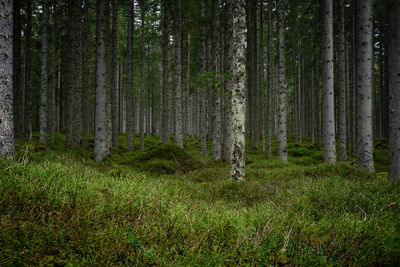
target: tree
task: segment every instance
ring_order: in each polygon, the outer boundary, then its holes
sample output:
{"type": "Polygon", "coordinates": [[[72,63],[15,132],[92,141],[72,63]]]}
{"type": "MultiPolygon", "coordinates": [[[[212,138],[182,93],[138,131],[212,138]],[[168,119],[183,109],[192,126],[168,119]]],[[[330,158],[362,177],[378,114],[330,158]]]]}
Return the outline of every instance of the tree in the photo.
{"type": "Polygon", "coordinates": [[[346,72],[346,58],[345,41],[346,43],[345,34],[345,28],[344,5],[344,0],[338,0],[339,18],[339,49],[338,72],[338,89],[339,97],[338,124],[339,146],[339,159],[343,161],[347,161],[347,147],[346,143],[347,139],[346,135],[347,131],[346,126],[346,72]]]}
{"type": "MultiPolygon", "coordinates": [[[[199,125],[200,129],[199,128],[200,142],[200,155],[205,156],[207,152],[206,139],[207,135],[206,106],[206,92],[205,88],[201,88],[201,90],[199,93],[199,116],[200,121],[199,125]]],[[[205,25],[204,21],[201,23],[200,42],[200,73],[204,74],[206,71],[206,32],[205,25]]],[[[204,0],[200,0],[200,12],[201,18],[203,21],[205,18],[205,5],[204,0]]]]}
{"type": "Polygon", "coordinates": [[[106,44],[105,37],[106,27],[108,27],[108,23],[105,18],[106,7],[108,0],[97,0],[97,7],[96,30],[96,74],[95,119],[95,129],[94,152],[95,161],[101,161],[108,155],[107,138],[107,103],[106,105],[107,97],[106,71],[107,66],[106,53],[106,44]]]}
{"type": "Polygon", "coordinates": [[[24,33],[25,39],[25,74],[24,81],[25,85],[24,100],[24,130],[25,140],[28,141],[31,139],[32,129],[32,5],[33,5],[32,1],[26,1],[26,25],[24,33]]]}
{"type": "Polygon", "coordinates": [[[278,127],[277,131],[278,141],[278,159],[286,161],[288,160],[287,145],[286,113],[286,91],[287,87],[286,82],[285,52],[285,28],[284,5],[284,0],[277,0],[277,23],[278,45],[278,127]]]}
{"type": "Polygon", "coordinates": [[[145,45],[144,40],[145,28],[144,30],[145,24],[145,8],[146,2],[145,0],[141,0],[139,1],[141,8],[141,77],[140,98],[139,120],[140,142],[140,149],[144,149],[144,130],[145,108],[145,101],[146,103],[145,96],[145,83],[144,79],[145,77],[145,45]]]}
{"type": "Polygon", "coordinates": [[[15,138],[20,138],[22,133],[23,127],[23,92],[22,88],[21,57],[21,16],[20,12],[21,6],[21,0],[14,0],[13,3],[13,54],[13,99],[14,121],[14,132],[15,138]]]}
{"type": "Polygon", "coordinates": [[[334,103],[333,73],[333,11],[332,0],[323,0],[322,3],[323,35],[322,46],[323,52],[322,50],[323,58],[322,73],[323,107],[323,117],[322,119],[324,151],[324,162],[328,163],[332,163],[336,162],[335,133],[334,103]]]}
{"type": "Polygon", "coordinates": [[[126,93],[126,127],[127,149],[130,150],[135,150],[135,146],[133,132],[134,127],[133,122],[134,124],[133,100],[133,55],[134,33],[134,4],[132,0],[129,0],[128,5],[128,16],[127,39],[127,70],[126,93]]]}
{"type": "Polygon", "coordinates": [[[41,77],[41,81],[40,104],[40,140],[43,144],[47,144],[47,139],[48,107],[48,57],[48,46],[49,40],[48,42],[49,14],[49,5],[48,0],[44,0],[42,7],[42,37],[41,35],[42,41],[42,54],[41,77]]]}
{"type": "Polygon", "coordinates": [[[182,113],[183,109],[182,104],[182,58],[181,49],[182,13],[181,15],[182,9],[182,0],[176,0],[175,19],[175,43],[176,41],[175,50],[175,80],[176,84],[175,91],[175,112],[176,116],[175,129],[175,135],[176,143],[179,147],[183,147],[183,123],[182,119],[183,117],[182,113]]]}
{"type": "Polygon", "coordinates": [[[170,0],[163,0],[163,8],[162,31],[162,42],[161,46],[162,58],[162,77],[161,100],[161,106],[160,111],[161,123],[160,130],[161,134],[161,139],[163,143],[167,143],[169,139],[169,129],[168,131],[169,123],[169,70],[169,33],[170,11],[170,0]]]}
{"type": "Polygon", "coordinates": [[[83,14],[82,39],[82,147],[87,150],[87,137],[89,129],[89,107],[90,103],[89,98],[89,71],[88,66],[89,46],[88,42],[89,30],[89,12],[90,2],[89,0],[85,0],[83,14]]]}
{"type": "Polygon", "coordinates": [[[245,0],[227,0],[227,5],[232,5],[233,25],[233,35],[232,39],[233,45],[232,72],[232,126],[231,161],[230,176],[232,180],[239,181],[244,180],[245,174],[245,91],[244,93],[245,85],[245,51],[246,47],[245,36],[246,27],[245,12],[245,0]]]}
{"type": "Polygon", "coordinates": [[[117,32],[118,24],[118,0],[112,0],[112,36],[111,47],[112,45],[111,51],[112,55],[111,62],[112,60],[111,67],[111,91],[112,95],[111,99],[112,117],[112,148],[114,149],[118,148],[118,136],[119,132],[118,125],[118,85],[117,81],[118,77],[117,67],[118,69],[117,55],[118,49],[117,45],[118,39],[118,30],[117,32]]]}
{"type": "Polygon", "coordinates": [[[389,178],[398,183],[400,182],[400,138],[399,140],[400,132],[400,75],[399,77],[400,69],[400,2],[395,0],[390,0],[388,5],[389,15],[389,28],[388,32],[390,37],[388,45],[389,71],[389,92],[390,96],[389,113],[390,117],[389,144],[389,157],[390,161],[389,166],[389,178]]]}
{"type": "Polygon", "coordinates": [[[1,8],[0,9],[0,104],[1,108],[0,111],[0,157],[2,158],[13,159],[14,155],[14,144],[13,99],[13,86],[12,82],[13,70],[13,43],[12,45],[13,37],[13,0],[2,0],[0,3],[1,8]]]}
{"type": "MultiPolygon", "coordinates": [[[[54,143],[56,139],[56,132],[58,119],[57,106],[57,99],[58,75],[58,70],[57,47],[57,40],[58,36],[57,31],[58,27],[57,20],[57,0],[53,0],[52,3],[53,7],[52,16],[52,33],[53,37],[52,44],[52,50],[51,59],[52,63],[51,78],[50,104],[49,112],[50,112],[49,120],[50,118],[50,124],[49,122],[50,127],[51,143],[54,143]]],[[[85,114],[85,112],[82,113],[85,114]]]]}
{"type": "Polygon", "coordinates": [[[357,14],[356,23],[357,35],[356,33],[357,61],[356,71],[357,87],[357,165],[362,168],[372,172],[374,172],[373,151],[372,115],[372,83],[373,79],[372,75],[373,53],[373,34],[372,16],[373,6],[373,0],[356,0],[356,10],[357,14]]]}
{"type": "Polygon", "coordinates": [[[272,47],[271,49],[272,43],[271,37],[272,25],[272,0],[268,0],[268,4],[267,9],[268,9],[267,18],[268,20],[267,29],[267,80],[268,78],[267,85],[267,102],[268,100],[267,111],[267,140],[266,149],[267,157],[272,157],[272,140],[273,118],[273,114],[272,88],[273,84],[272,61],[272,47]]]}

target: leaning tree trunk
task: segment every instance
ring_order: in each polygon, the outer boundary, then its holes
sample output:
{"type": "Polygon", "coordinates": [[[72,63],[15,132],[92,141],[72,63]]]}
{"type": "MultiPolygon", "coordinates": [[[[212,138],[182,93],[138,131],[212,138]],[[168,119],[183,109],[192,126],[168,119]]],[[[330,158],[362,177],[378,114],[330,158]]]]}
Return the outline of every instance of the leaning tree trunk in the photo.
{"type": "Polygon", "coordinates": [[[13,86],[12,82],[13,72],[13,15],[13,0],[1,0],[0,3],[0,59],[0,107],[1,105],[0,114],[0,157],[2,158],[13,159],[14,155],[14,133],[13,110],[13,86]]]}
{"type": "MultiPolygon", "coordinates": [[[[221,146],[220,142],[221,136],[221,114],[220,105],[221,103],[219,86],[217,84],[216,78],[213,82],[212,94],[213,106],[213,128],[212,126],[213,133],[212,157],[215,161],[221,159],[221,146]]],[[[217,66],[219,55],[219,0],[214,0],[212,6],[212,45],[211,49],[212,67],[212,72],[216,74],[218,71],[218,64],[217,66]]]]}
{"type": "Polygon", "coordinates": [[[24,32],[25,38],[25,76],[24,78],[25,88],[24,97],[25,95],[24,104],[24,133],[26,141],[28,141],[31,139],[32,129],[32,1],[26,1],[26,27],[24,32]]]}
{"type": "Polygon", "coordinates": [[[347,155],[346,136],[347,132],[346,125],[346,66],[346,60],[345,41],[346,43],[345,34],[345,28],[344,5],[344,0],[338,0],[339,16],[339,50],[338,73],[338,90],[339,94],[338,111],[338,124],[339,146],[339,160],[343,161],[347,161],[347,155]]]}
{"type": "Polygon", "coordinates": [[[21,59],[21,16],[20,12],[21,8],[20,3],[22,2],[19,0],[14,0],[13,13],[13,76],[13,99],[14,121],[14,132],[15,138],[20,138],[22,133],[23,125],[23,94],[22,87],[21,59]]]}
{"type": "Polygon", "coordinates": [[[176,84],[175,91],[175,112],[176,116],[175,125],[175,133],[176,143],[179,147],[183,147],[183,127],[182,129],[183,124],[182,117],[183,117],[182,112],[183,111],[182,106],[182,70],[181,37],[181,28],[182,20],[181,22],[182,13],[181,15],[182,7],[182,0],[177,0],[176,4],[175,15],[176,13],[175,20],[175,43],[176,41],[175,50],[175,80],[176,84]]]}
{"type": "Polygon", "coordinates": [[[278,147],[278,159],[288,161],[287,140],[286,117],[286,91],[287,87],[286,82],[285,52],[285,28],[284,5],[284,0],[278,0],[277,5],[277,23],[278,45],[278,127],[277,131],[278,147]]]}
{"type": "Polygon", "coordinates": [[[107,108],[106,104],[107,96],[107,88],[106,73],[107,63],[106,56],[105,27],[108,27],[108,23],[105,19],[105,14],[107,2],[109,0],[98,0],[97,3],[96,40],[96,74],[95,115],[95,129],[94,152],[95,161],[101,161],[108,155],[107,138],[107,108]]]}
{"type": "Polygon", "coordinates": [[[127,54],[126,91],[126,134],[127,150],[135,150],[134,135],[133,136],[134,130],[134,123],[133,100],[133,55],[134,33],[134,6],[133,2],[129,2],[128,7],[128,18],[127,41],[127,54]]]}
{"type": "Polygon", "coordinates": [[[112,148],[114,149],[118,148],[118,104],[119,106],[118,97],[118,74],[117,70],[118,66],[117,57],[118,45],[117,47],[118,37],[118,0],[112,0],[112,36],[111,51],[112,55],[111,62],[111,91],[112,95],[111,99],[112,127],[112,148]]]}
{"type": "Polygon", "coordinates": [[[42,7],[42,34],[41,38],[42,44],[42,48],[41,71],[41,79],[40,102],[40,142],[47,145],[47,134],[48,112],[48,42],[49,44],[48,37],[49,13],[49,5],[48,0],[44,0],[42,7]]]}
{"type": "Polygon", "coordinates": [[[356,37],[357,55],[356,53],[357,61],[356,71],[357,83],[357,165],[362,168],[372,172],[374,171],[373,152],[372,114],[372,97],[373,79],[372,75],[373,53],[373,26],[372,22],[373,8],[373,0],[358,0],[356,3],[356,8],[357,14],[356,23],[357,33],[356,37]]]}
{"type": "Polygon", "coordinates": [[[162,34],[162,70],[161,106],[160,113],[160,133],[161,139],[164,144],[168,142],[169,138],[169,94],[170,96],[169,89],[169,46],[169,35],[170,7],[170,0],[163,0],[163,9],[162,34]]]}
{"type": "Polygon", "coordinates": [[[88,58],[88,52],[89,45],[88,47],[89,25],[89,8],[90,2],[89,0],[85,0],[84,12],[83,17],[82,43],[82,148],[87,149],[88,142],[87,141],[87,137],[89,129],[89,104],[90,106],[89,97],[89,81],[88,58]]]}
{"type": "Polygon", "coordinates": [[[323,42],[322,46],[323,50],[322,52],[323,56],[322,76],[323,98],[323,116],[322,120],[324,151],[324,162],[328,163],[332,163],[336,162],[335,134],[334,99],[333,74],[333,13],[332,0],[323,0],[322,5],[323,29],[323,42]]]}
{"type": "Polygon", "coordinates": [[[389,167],[389,178],[394,181],[400,184],[400,75],[399,77],[400,69],[400,2],[397,0],[389,0],[389,30],[388,32],[390,37],[388,46],[389,60],[389,93],[390,97],[389,112],[390,117],[389,144],[389,156],[390,160],[389,167]]]}
{"type": "Polygon", "coordinates": [[[245,0],[227,0],[227,4],[232,5],[233,23],[233,31],[232,44],[233,48],[232,67],[232,133],[231,156],[231,161],[230,176],[232,180],[239,181],[244,180],[245,174],[245,52],[246,46],[245,33],[246,29],[245,10],[245,0]]]}

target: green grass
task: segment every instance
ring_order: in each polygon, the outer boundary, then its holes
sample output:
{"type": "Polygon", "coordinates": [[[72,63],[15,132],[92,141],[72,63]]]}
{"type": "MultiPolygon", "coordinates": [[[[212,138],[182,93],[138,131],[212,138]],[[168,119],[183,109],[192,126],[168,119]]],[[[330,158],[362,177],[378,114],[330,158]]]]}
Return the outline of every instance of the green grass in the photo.
{"type": "MultiPolygon", "coordinates": [[[[289,143],[289,162],[282,162],[276,158],[266,159],[262,151],[248,150],[246,154],[246,181],[240,184],[229,181],[229,164],[221,162],[212,162],[209,154],[205,159],[199,156],[199,141],[193,138],[187,141],[183,150],[171,144],[161,145],[157,138],[147,138],[145,151],[126,152],[124,136],[120,137],[121,147],[102,163],[94,163],[92,148],[88,151],[68,149],[63,143],[64,137],[59,135],[58,143],[46,146],[34,144],[17,143],[17,162],[0,161],[0,266],[31,265],[177,265],[219,266],[228,265],[395,265],[400,263],[400,188],[387,180],[387,144],[379,139],[375,152],[377,174],[369,174],[355,168],[353,157],[348,162],[331,165],[322,164],[323,155],[306,140],[303,144],[289,143]]],[[[93,147],[93,136],[88,144],[93,147]]],[[[276,142],[272,150],[276,153],[276,142]]]]}

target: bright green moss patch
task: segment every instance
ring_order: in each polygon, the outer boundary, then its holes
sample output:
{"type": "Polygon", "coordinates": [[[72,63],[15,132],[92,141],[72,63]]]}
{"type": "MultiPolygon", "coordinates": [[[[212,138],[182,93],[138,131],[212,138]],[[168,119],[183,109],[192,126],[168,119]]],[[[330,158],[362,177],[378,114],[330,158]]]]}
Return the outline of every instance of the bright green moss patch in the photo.
{"type": "MultiPolygon", "coordinates": [[[[212,162],[209,154],[205,159],[198,155],[198,139],[188,139],[183,150],[172,144],[161,145],[158,138],[147,138],[145,151],[128,152],[124,147],[124,136],[120,137],[121,147],[102,163],[93,162],[93,151],[68,149],[63,143],[63,136],[59,136],[56,144],[45,147],[41,145],[17,143],[17,162],[0,161],[0,266],[29,265],[177,265],[217,266],[224,265],[355,265],[397,265],[400,261],[400,187],[387,181],[387,145],[375,147],[377,174],[369,174],[353,167],[354,157],[349,162],[332,165],[323,165],[323,155],[308,142],[297,145],[289,143],[289,153],[299,153],[299,156],[291,156],[288,162],[279,161],[274,157],[267,160],[264,151],[247,150],[246,181],[240,184],[229,181],[229,163],[212,162]]],[[[274,141],[273,151],[277,148],[274,141]]]]}

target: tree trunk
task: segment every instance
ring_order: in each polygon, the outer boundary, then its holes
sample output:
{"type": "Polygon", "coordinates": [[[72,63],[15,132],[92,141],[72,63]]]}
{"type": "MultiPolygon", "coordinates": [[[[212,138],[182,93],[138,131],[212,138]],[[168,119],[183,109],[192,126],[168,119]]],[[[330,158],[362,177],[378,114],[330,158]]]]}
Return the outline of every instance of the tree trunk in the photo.
{"type": "Polygon", "coordinates": [[[145,47],[144,40],[145,28],[144,30],[145,24],[145,8],[146,2],[145,0],[141,0],[140,2],[141,6],[141,77],[140,98],[139,120],[140,142],[140,149],[144,149],[144,130],[145,108],[145,94],[144,89],[145,91],[145,86],[144,81],[145,77],[144,69],[145,71],[145,47]]]}
{"type": "Polygon", "coordinates": [[[332,12],[333,14],[332,0],[323,0],[322,5],[323,29],[323,45],[322,43],[323,53],[322,79],[323,95],[323,117],[322,119],[324,151],[324,162],[328,163],[332,163],[336,162],[335,133],[334,93],[333,80],[334,80],[333,73],[333,21],[332,12]]]}
{"type": "Polygon", "coordinates": [[[49,14],[49,5],[48,0],[44,0],[42,7],[42,30],[41,43],[42,47],[41,70],[41,78],[40,101],[40,142],[47,145],[47,134],[48,112],[48,53],[48,36],[49,14]]]}
{"type": "Polygon", "coordinates": [[[267,124],[268,126],[267,147],[266,149],[267,157],[272,157],[272,151],[273,117],[273,99],[272,88],[273,84],[272,61],[272,42],[271,38],[272,28],[272,0],[268,0],[268,22],[267,31],[268,29],[267,38],[267,66],[268,70],[267,74],[268,76],[267,91],[267,99],[268,103],[267,110],[267,124]]]}
{"type": "Polygon", "coordinates": [[[347,155],[346,136],[347,132],[346,125],[346,72],[345,63],[346,59],[345,48],[345,28],[344,5],[344,0],[338,0],[339,18],[339,50],[338,73],[338,89],[339,93],[338,114],[338,124],[339,146],[339,160],[343,161],[347,161],[347,155]]]}
{"type": "Polygon", "coordinates": [[[176,118],[175,123],[175,137],[177,146],[183,147],[183,123],[182,119],[183,115],[182,114],[183,110],[182,103],[182,63],[181,44],[182,42],[181,37],[182,31],[181,27],[182,21],[182,0],[176,0],[175,17],[175,80],[176,84],[175,91],[175,114],[176,118]]]}
{"type": "Polygon", "coordinates": [[[134,24],[134,3],[130,2],[128,5],[128,18],[127,41],[127,67],[126,90],[126,126],[127,150],[135,150],[134,135],[134,123],[133,100],[133,58],[134,24]]]}
{"type": "MultiPolygon", "coordinates": [[[[201,90],[199,96],[200,97],[199,102],[200,127],[199,131],[200,139],[200,155],[205,156],[207,152],[206,140],[207,132],[206,99],[206,82],[202,82],[205,86],[201,90]]],[[[204,74],[206,70],[206,31],[204,23],[201,26],[201,30],[200,53],[200,73],[204,74]]],[[[205,17],[205,5],[204,0],[201,0],[201,17],[204,21],[205,17]]]]}
{"type": "Polygon", "coordinates": [[[389,70],[389,93],[390,97],[389,112],[390,117],[389,144],[389,154],[390,158],[389,169],[389,178],[394,181],[400,184],[400,74],[399,76],[400,70],[400,2],[396,0],[390,0],[388,12],[389,16],[389,27],[388,32],[390,36],[388,46],[389,60],[388,64],[389,70]]]}
{"type": "Polygon", "coordinates": [[[374,171],[373,152],[372,114],[372,67],[373,61],[372,26],[372,18],[373,0],[357,0],[356,3],[357,17],[356,21],[357,31],[356,39],[357,51],[357,64],[356,68],[357,86],[357,165],[362,168],[372,172],[374,171]]]}
{"type": "Polygon", "coordinates": [[[87,137],[89,129],[89,104],[90,106],[89,97],[89,80],[88,59],[89,55],[88,54],[89,44],[88,46],[89,26],[89,8],[90,4],[89,0],[85,0],[84,9],[83,19],[82,42],[82,147],[87,150],[87,137]]]}
{"type": "Polygon", "coordinates": [[[30,141],[32,132],[32,4],[34,4],[30,1],[26,1],[27,8],[26,11],[26,27],[24,32],[25,38],[25,78],[24,76],[25,89],[24,96],[25,94],[24,117],[24,133],[26,141],[30,141]]]}
{"type": "Polygon", "coordinates": [[[258,132],[259,139],[261,135],[262,149],[264,151],[266,150],[265,139],[265,126],[264,103],[265,99],[264,92],[264,23],[263,18],[264,10],[263,1],[260,1],[259,16],[259,36],[258,41],[259,39],[258,58],[258,88],[259,88],[257,100],[258,99],[259,112],[258,110],[259,117],[258,132]]]}
{"type": "Polygon", "coordinates": [[[112,55],[111,64],[111,91],[112,95],[111,99],[112,111],[112,148],[114,149],[118,148],[118,104],[119,106],[118,97],[118,74],[117,70],[118,66],[117,58],[118,46],[117,47],[118,39],[118,0],[112,0],[112,40],[111,47],[112,45],[111,51],[112,55]]]}
{"type": "Polygon", "coordinates": [[[53,20],[52,31],[53,38],[52,43],[52,61],[51,84],[51,90],[50,113],[50,127],[51,143],[54,143],[56,140],[56,135],[58,123],[58,110],[57,106],[58,102],[57,100],[58,76],[58,70],[59,68],[57,54],[57,42],[58,36],[57,31],[58,27],[57,20],[57,1],[53,0],[53,5],[52,20],[53,20]]]}
{"type": "Polygon", "coordinates": [[[232,44],[233,48],[232,69],[232,129],[231,165],[230,172],[231,179],[238,181],[244,180],[245,174],[245,90],[245,51],[246,47],[245,34],[246,29],[245,12],[245,0],[227,0],[228,4],[232,5],[233,23],[233,31],[232,44]]]}
{"type": "Polygon", "coordinates": [[[162,46],[161,50],[162,58],[162,77],[161,100],[160,118],[161,122],[160,125],[161,139],[164,144],[169,141],[169,92],[169,37],[170,7],[170,0],[163,0],[163,8],[162,35],[162,46]]]}
{"type": "Polygon", "coordinates": [[[14,157],[14,129],[13,106],[13,50],[13,0],[1,0],[0,3],[0,48],[0,72],[1,76],[0,81],[0,107],[1,105],[0,114],[0,158],[13,159],[14,157]]]}
{"type": "Polygon", "coordinates": [[[21,8],[20,3],[22,2],[19,0],[14,0],[13,13],[13,76],[13,99],[14,121],[14,134],[16,139],[20,138],[22,133],[23,125],[23,95],[22,84],[21,61],[21,16],[20,12],[21,8]]]}
{"type": "Polygon", "coordinates": [[[278,45],[278,127],[277,131],[278,145],[278,159],[286,161],[288,160],[287,143],[286,116],[286,91],[287,87],[286,82],[285,50],[285,25],[284,4],[284,0],[278,0],[277,5],[277,23],[278,45]]]}
{"type": "MultiPolygon", "coordinates": [[[[221,146],[220,142],[221,136],[221,125],[220,94],[219,87],[215,78],[213,82],[212,94],[213,104],[213,128],[212,126],[213,132],[212,159],[216,160],[221,160],[221,146]]],[[[212,67],[212,72],[217,74],[218,70],[219,46],[219,0],[214,0],[212,6],[212,45],[211,49],[212,67]]]]}

